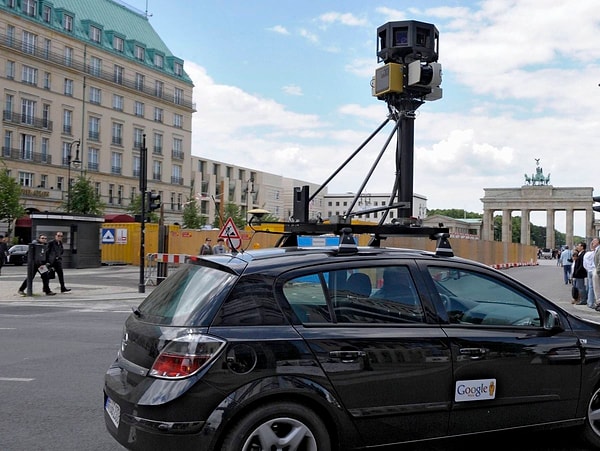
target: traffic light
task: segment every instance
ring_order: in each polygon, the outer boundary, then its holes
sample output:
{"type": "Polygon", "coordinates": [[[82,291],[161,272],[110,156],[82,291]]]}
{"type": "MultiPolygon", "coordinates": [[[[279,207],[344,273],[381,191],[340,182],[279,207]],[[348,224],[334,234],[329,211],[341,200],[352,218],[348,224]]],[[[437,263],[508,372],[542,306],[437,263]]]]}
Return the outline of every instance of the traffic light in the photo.
{"type": "Polygon", "coordinates": [[[160,194],[149,192],[146,192],[146,201],[147,211],[150,212],[160,208],[161,204],[161,201],[160,194]]]}
{"type": "MultiPolygon", "coordinates": [[[[600,206],[598,205],[596,205],[592,207],[594,211],[599,212],[600,212],[600,206]]],[[[600,202],[600,196],[595,196],[592,198],[594,202],[600,202]]]]}

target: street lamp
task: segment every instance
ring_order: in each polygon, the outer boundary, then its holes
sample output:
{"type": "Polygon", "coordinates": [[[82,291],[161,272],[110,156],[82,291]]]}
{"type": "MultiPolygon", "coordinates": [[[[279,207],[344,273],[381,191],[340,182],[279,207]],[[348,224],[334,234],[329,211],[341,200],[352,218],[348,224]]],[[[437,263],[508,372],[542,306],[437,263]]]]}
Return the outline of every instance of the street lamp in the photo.
{"type": "Polygon", "coordinates": [[[79,154],[80,140],[76,140],[69,144],[69,151],[67,156],[68,170],[68,177],[67,181],[68,185],[67,213],[70,213],[71,209],[71,182],[70,178],[71,164],[77,169],[81,166],[81,161],[79,158],[79,154]],[[72,160],[72,146],[77,143],[75,158],[72,160]]]}

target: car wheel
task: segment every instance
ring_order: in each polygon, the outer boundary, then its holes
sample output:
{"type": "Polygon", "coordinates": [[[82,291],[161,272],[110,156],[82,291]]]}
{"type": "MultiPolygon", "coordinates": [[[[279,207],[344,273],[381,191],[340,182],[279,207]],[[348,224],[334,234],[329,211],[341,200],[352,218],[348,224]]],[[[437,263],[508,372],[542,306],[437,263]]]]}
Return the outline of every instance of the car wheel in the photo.
{"type": "Polygon", "coordinates": [[[254,410],[240,420],[227,435],[222,446],[222,451],[268,451],[275,450],[298,451],[331,451],[330,439],[326,427],[315,412],[308,408],[298,404],[280,403],[273,403],[254,410]]]}
{"type": "Polygon", "coordinates": [[[587,441],[596,448],[600,447],[600,388],[597,388],[593,394],[588,404],[587,415],[584,430],[584,436],[587,441]]]}

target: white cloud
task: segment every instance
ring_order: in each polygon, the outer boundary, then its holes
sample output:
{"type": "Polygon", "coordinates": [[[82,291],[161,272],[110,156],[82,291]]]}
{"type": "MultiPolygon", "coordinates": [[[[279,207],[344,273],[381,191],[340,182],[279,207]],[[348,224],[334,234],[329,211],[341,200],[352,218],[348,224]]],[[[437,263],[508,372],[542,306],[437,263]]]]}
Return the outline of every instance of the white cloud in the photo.
{"type": "Polygon", "coordinates": [[[369,21],[363,18],[359,18],[354,15],[350,13],[329,12],[319,16],[317,20],[322,23],[326,24],[330,24],[339,23],[343,25],[350,26],[369,26],[369,21]]]}
{"type": "Polygon", "coordinates": [[[276,25],[266,30],[270,31],[283,35],[289,35],[290,33],[286,28],[280,25],[276,25]]]}
{"type": "Polygon", "coordinates": [[[282,89],[286,94],[294,96],[301,96],[303,95],[302,88],[296,85],[287,85],[282,88],[282,89]]]}

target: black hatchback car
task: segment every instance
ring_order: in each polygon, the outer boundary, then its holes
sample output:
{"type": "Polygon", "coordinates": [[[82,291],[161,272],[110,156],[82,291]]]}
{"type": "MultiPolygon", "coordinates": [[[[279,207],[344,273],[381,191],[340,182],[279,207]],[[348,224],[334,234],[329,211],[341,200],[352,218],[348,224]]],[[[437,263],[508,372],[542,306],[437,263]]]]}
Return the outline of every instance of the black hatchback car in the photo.
{"type": "Polygon", "coordinates": [[[471,261],[417,250],[344,246],[338,247],[264,249],[232,255],[197,257],[158,286],[127,319],[118,356],[105,375],[104,402],[106,429],[126,448],[140,450],[158,449],[243,451],[276,450],[318,451],[372,449],[380,446],[531,426],[580,426],[586,439],[600,447],[600,325],[574,316],[503,273],[471,261]]]}

